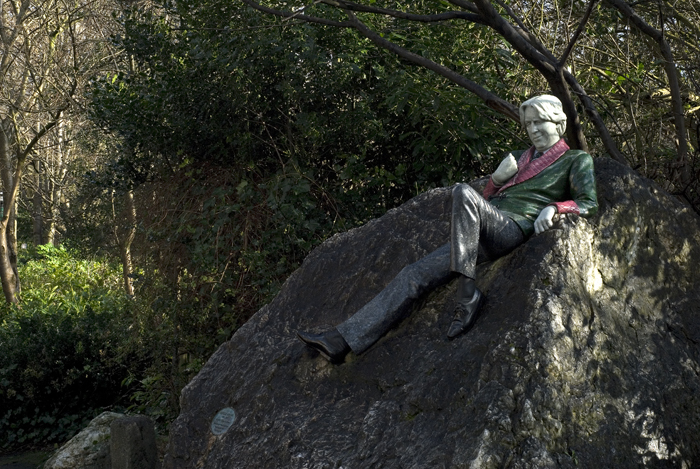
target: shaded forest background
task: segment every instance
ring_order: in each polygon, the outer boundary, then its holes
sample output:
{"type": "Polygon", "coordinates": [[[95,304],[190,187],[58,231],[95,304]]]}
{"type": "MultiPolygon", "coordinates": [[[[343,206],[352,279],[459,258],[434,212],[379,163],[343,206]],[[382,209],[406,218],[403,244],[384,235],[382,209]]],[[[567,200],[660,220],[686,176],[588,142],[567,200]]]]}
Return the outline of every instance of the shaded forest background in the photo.
{"type": "Polygon", "coordinates": [[[530,145],[513,115],[516,104],[541,92],[569,96],[570,112],[581,124],[569,127],[571,144],[624,162],[700,211],[698,181],[700,137],[700,6],[696,2],[593,0],[424,1],[302,2],[195,0],[116,2],[112,1],[2,0],[0,30],[0,167],[4,201],[0,231],[0,270],[6,302],[0,309],[0,451],[62,442],[104,408],[149,414],[164,426],[178,414],[178,394],[216,348],[277,292],[283,282],[314,246],[335,233],[358,226],[426,190],[490,174],[506,150],[530,145]]]}

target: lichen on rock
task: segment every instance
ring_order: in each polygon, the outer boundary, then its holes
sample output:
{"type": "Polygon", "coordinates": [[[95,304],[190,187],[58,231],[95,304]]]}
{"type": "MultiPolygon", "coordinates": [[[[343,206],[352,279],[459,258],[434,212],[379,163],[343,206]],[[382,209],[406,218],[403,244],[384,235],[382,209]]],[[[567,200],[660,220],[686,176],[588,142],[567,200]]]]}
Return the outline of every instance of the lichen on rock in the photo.
{"type": "Polygon", "coordinates": [[[112,412],[103,412],[92,420],[88,425],[53,454],[51,458],[43,465],[44,469],[107,469],[111,468],[110,447],[110,424],[125,415],[112,412]]]}

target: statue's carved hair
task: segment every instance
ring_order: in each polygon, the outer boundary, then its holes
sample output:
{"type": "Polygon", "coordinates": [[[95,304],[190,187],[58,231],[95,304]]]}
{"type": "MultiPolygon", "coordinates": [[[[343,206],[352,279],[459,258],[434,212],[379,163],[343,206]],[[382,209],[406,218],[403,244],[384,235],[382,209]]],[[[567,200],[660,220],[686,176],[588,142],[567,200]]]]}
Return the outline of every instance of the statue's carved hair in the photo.
{"type": "Polygon", "coordinates": [[[563,111],[563,107],[561,101],[556,97],[552,95],[541,95],[532,98],[522,103],[519,109],[521,124],[525,127],[525,112],[528,107],[534,108],[543,119],[557,124],[557,130],[560,137],[564,135],[566,128],[567,119],[566,115],[563,111]]]}

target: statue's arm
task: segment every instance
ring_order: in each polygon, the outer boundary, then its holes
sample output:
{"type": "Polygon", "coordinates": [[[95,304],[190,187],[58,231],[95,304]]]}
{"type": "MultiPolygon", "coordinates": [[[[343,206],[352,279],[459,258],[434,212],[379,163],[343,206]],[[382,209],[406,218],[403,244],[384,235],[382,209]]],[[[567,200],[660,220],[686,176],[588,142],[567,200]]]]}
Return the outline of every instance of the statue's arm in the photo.
{"type": "Polygon", "coordinates": [[[583,153],[576,158],[569,172],[569,190],[573,200],[561,201],[552,203],[560,214],[571,213],[577,214],[583,217],[587,217],[595,215],[598,210],[598,206],[593,158],[588,153],[583,153]]]}
{"type": "Polygon", "coordinates": [[[483,197],[488,200],[489,197],[494,194],[498,191],[499,187],[496,186],[491,179],[490,177],[484,189],[483,193],[483,197]]]}
{"type": "Polygon", "coordinates": [[[484,198],[488,199],[488,197],[496,193],[500,187],[507,183],[510,179],[516,175],[518,171],[517,161],[513,153],[507,153],[507,154],[498,167],[491,176],[488,181],[483,193],[484,198]]]}
{"type": "Polygon", "coordinates": [[[555,214],[561,214],[572,213],[585,217],[593,216],[597,212],[598,208],[593,158],[587,153],[583,153],[576,158],[569,172],[569,188],[572,198],[571,200],[553,202],[545,207],[540,213],[534,224],[536,235],[550,229],[553,225],[553,219],[555,214]]]}

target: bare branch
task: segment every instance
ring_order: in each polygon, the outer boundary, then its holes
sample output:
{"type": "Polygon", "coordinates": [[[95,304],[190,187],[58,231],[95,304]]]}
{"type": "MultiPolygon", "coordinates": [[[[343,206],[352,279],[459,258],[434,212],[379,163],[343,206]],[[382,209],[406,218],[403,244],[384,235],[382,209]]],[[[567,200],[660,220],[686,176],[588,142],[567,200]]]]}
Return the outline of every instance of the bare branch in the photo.
{"type": "Polygon", "coordinates": [[[478,9],[475,4],[472,3],[465,0],[448,0],[450,3],[463,9],[477,14],[479,13],[478,9]]]}
{"type": "Polygon", "coordinates": [[[12,105],[15,109],[19,108],[22,104],[26,96],[25,89],[26,91],[26,85],[29,78],[30,72],[30,67],[25,67],[20,82],[19,90],[16,94],[16,98],[12,105]]]}
{"type": "Polygon", "coordinates": [[[574,46],[585,27],[591,15],[597,0],[590,0],[588,7],[577,29],[568,44],[566,49],[562,55],[558,62],[559,67],[563,67],[572,51],[574,46]]]}
{"type": "Polygon", "coordinates": [[[529,32],[527,28],[520,18],[514,12],[511,7],[500,0],[495,0],[498,5],[502,7],[511,18],[518,26],[521,29],[529,34],[529,32]]]}
{"type": "Polygon", "coordinates": [[[7,35],[6,30],[7,28],[5,20],[5,6],[4,2],[0,2],[0,40],[1,40],[3,44],[7,44],[7,35]]]}
{"type": "Polygon", "coordinates": [[[515,13],[512,8],[501,0],[495,0],[497,4],[503,8],[506,12],[515,22],[516,26],[510,25],[513,29],[543,55],[553,63],[556,63],[556,59],[552,53],[542,43],[537,36],[532,33],[523,22],[515,13]]]}
{"type": "Polygon", "coordinates": [[[53,117],[53,120],[48,123],[41,128],[35,135],[22,152],[20,152],[18,156],[17,163],[18,168],[22,165],[24,165],[24,162],[28,154],[32,151],[34,147],[41,138],[52,128],[57,124],[64,109],[60,109],[53,117]]]}
{"type": "Polygon", "coordinates": [[[352,11],[371,13],[390,16],[399,19],[421,22],[436,22],[454,19],[461,19],[481,24],[485,24],[483,19],[480,15],[461,11],[454,11],[425,15],[413,14],[395,10],[372,7],[342,0],[322,0],[320,2],[333,6],[352,11]]]}
{"type": "Polygon", "coordinates": [[[564,76],[568,84],[583,106],[589,118],[595,127],[604,146],[612,158],[628,166],[626,157],[619,150],[602,118],[599,114],[592,99],[588,95],[572,74],[568,71],[564,71],[564,76]]]}
{"type": "Polygon", "coordinates": [[[672,99],[672,104],[678,149],[678,156],[674,163],[678,168],[677,182],[682,186],[689,184],[692,177],[687,161],[688,145],[685,124],[685,118],[678,74],[672,51],[664,36],[663,30],[658,30],[649,24],[633,10],[631,6],[622,0],[606,0],[608,4],[624,15],[639,31],[655,40],[659,46],[664,63],[664,67],[669,83],[672,99]]]}
{"type": "Polygon", "coordinates": [[[488,25],[498,33],[509,43],[530,63],[546,77],[550,79],[557,74],[556,62],[554,62],[536,48],[519,32],[496,11],[488,0],[477,0],[476,4],[480,12],[488,23],[488,25]]]}

